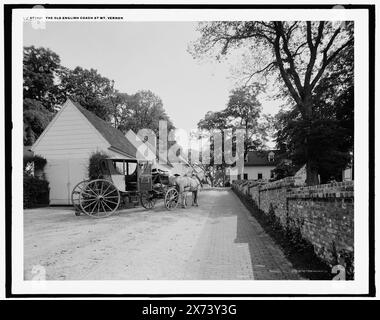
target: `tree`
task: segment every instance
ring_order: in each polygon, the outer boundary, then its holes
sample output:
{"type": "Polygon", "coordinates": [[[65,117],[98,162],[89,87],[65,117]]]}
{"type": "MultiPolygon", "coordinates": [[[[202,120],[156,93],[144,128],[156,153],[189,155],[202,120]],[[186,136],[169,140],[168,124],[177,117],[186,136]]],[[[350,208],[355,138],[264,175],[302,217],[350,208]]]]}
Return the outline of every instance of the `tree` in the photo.
{"type": "Polygon", "coordinates": [[[354,135],[354,119],[353,115],[354,103],[353,87],[350,87],[342,93],[330,104],[327,102],[322,103],[314,113],[314,118],[310,124],[305,122],[295,110],[288,111],[277,114],[278,121],[277,144],[284,158],[292,160],[292,164],[299,167],[306,161],[305,138],[308,134],[309,152],[312,151],[311,155],[316,163],[316,167],[321,178],[321,182],[327,182],[331,176],[338,177],[352,159],[354,135]]]}
{"type": "Polygon", "coordinates": [[[210,140],[211,162],[206,168],[211,177],[216,177],[219,171],[223,171],[223,184],[225,181],[225,174],[226,168],[231,166],[224,161],[227,154],[235,153],[236,148],[235,141],[235,136],[230,137],[225,135],[225,129],[244,129],[245,133],[244,140],[244,158],[249,150],[256,150],[264,148],[268,135],[272,125],[272,120],[270,116],[266,115],[261,115],[262,108],[258,96],[262,89],[258,83],[250,86],[245,86],[234,89],[231,93],[226,108],[220,111],[214,112],[210,111],[206,113],[205,117],[198,122],[198,128],[212,134],[210,140]],[[212,133],[217,132],[223,135],[222,152],[222,163],[217,165],[214,156],[214,143],[212,133]],[[224,150],[224,142],[232,141],[232,150],[224,150]]]}
{"type": "Polygon", "coordinates": [[[352,159],[354,148],[354,55],[353,46],[350,45],[344,49],[343,54],[332,62],[326,70],[326,76],[319,83],[315,90],[321,97],[316,103],[313,108],[313,118],[308,126],[303,120],[297,108],[280,112],[277,116],[277,144],[279,149],[282,150],[283,157],[290,159],[298,166],[303,165],[305,160],[306,152],[304,145],[305,139],[305,135],[309,133],[309,140],[318,172],[321,177],[321,181],[325,182],[329,180],[331,176],[337,177],[352,159]]]}
{"type": "Polygon", "coordinates": [[[23,66],[23,94],[24,98],[33,99],[38,101],[49,111],[53,112],[55,108],[60,102],[57,98],[58,90],[56,79],[60,69],[60,59],[58,55],[49,49],[40,47],[36,49],[33,45],[28,47],[24,47],[23,66]]]}
{"type": "Polygon", "coordinates": [[[258,94],[262,91],[262,87],[257,84],[250,86],[243,86],[232,91],[226,109],[222,112],[227,119],[228,127],[241,128],[245,130],[244,146],[245,154],[250,150],[256,150],[259,148],[263,147],[264,143],[267,139],[269,129],[270,125],[269,116],[265,116],[260,120],[262,108],[260,101],[258,99],[258,94]]]}
{"type": "Polygon", "coordinates": [[[207,162],[200,154],[200,163],[199,165],[209,178],[212,187],[217,183],[217,172],[223,172],[222,178],[223,182],[223,187],[225,182],[225,173],[227,165],[222,157],[221,161],[216,161],[214,152],[215,148],[215,143],[213,133],[216,132],[222,135],[222,154],[224,154],[224,144],[223,142],[225,138],[223,134],[225,129],[230,129],[228,117],[225,110],[214,112],[210,111],[206,113],[205,117],[198,122],[198,127],[201,131],[200,132],[199,139],[207,139],[209,142],[209,150],[205,151],[210,153],[209,154],[210,159],[207,162]]]}
{"type": "Polygon", "coordinates": [[[58,89],[56,83],[56,79],[60,69],[60,59],[58,55],[49,49],[45,48],[35,48],[34,46],[24,47],[23,58],[23,113],[24,135],[24,145],[32,145],[47,126],[53,115],[56,107],[59,102],[57,98],[58,89]]]}
{"type": "Polygon", "coordinates": [[[115,111],[113,121],[118,129],[125,133],[130,129],[137,133],[141,129],[152,129],[158,137],[159,131],[159,121],[162,120],[167,121],[169,131],[175,127],[166,112],[163,106],[163,103],[160,97],[148,90],[143,90],[131,95],[125,94],[118,94],[114,101],[115,111]]]}
{"type": "Polygon", "coordinates": [[[110,120],[111,109],[110,104],[110,98],[114,93],[114,81],[102,76],[97,70],[91,68],[90,70],[82,68],[78,66],[73,70],[62,68],[59,75],[60,79],[59,89],[63,100],[71,98],[78,102],[84,107],[106,121],[110,120]]]}
{"type": "Polygon", "coordinates": [[[326,70],[334,61],[342,56],[345,48],[353,46],[354,39],[352,22],[340,23],[322,21],[318,22],[302,22],[298,21],[292,22],[235,21],[233,22],[206,22],[199,25],[201,37],[194,45],[192,49],[194,56],[199,57],[212,50],[217,50],[217,57],[224,55],[232,48],[245,47],[252,51],[261,52],[255,59],[255,69],[251,73],[249,80],[258,75],[266,76],[275,72],[286,89],[286,93],[292,100],[306,126],[304,143],[307,177],[306,182],[310,185],[318,183],[317,163],[313,157],[313,144],[309,142],[312,130],[311,126],[314,115],[314,107],[321,98],[322,93],[315,89],[328,75],[326,70]]]}
{"type": "Polygon", "coordinates": [[[25,98],[23,101],[23,113],[24,135],[24,145],[28,146],[33,144],[46,127],[52,118],[53,114],[46,109],[39,101],[33,99],[25,98]]]}
{"type": "Polygon", "coordinates": [[[70,98],[78,102],[84,107],[106,121],[110,121],[115,127],[125,132],[131,129],[136,132],[144,128],[151,129],[158,135],[160,120],[166,120],[168,124],[168,130],[174,129],[174,125],[164,110],[162,100],[156,95],[150,91],[140,91],[135,94],[120,93],[114,89],[114,81],[103,76],[95,69],[85,69],[79,66],[72,70],[61,66],[59,56],[48,48],[24,47],[24,144],[28,145],[33,144],[45,128],[55,113],[66,99],[70,98]]]}
{"type": "Polygon", "coordinates": [[[112,125],[116,128],[120,128],[123,117],[123,109],[125,109],[126,105],[129,100],[129,95],[125,93],[121,93],[116,90],[115,91],[115,92],[107,98],[108,104],[109,104],[110,114],[112,125]]]}

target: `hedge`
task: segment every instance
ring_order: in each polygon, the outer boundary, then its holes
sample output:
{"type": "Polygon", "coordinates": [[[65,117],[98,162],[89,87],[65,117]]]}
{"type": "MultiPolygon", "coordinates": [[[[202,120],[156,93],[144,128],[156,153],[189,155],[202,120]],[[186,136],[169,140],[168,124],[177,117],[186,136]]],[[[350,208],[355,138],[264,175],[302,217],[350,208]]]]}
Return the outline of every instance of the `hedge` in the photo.
{"type": "Polygon", "coordinates": [[[40,179],[32,176],[28,176],[24,175],[23,186],[24,208],[30,208],[49,205],[49,183],[45,180],[40,179]]]}
{"type": "Polygon", "coordinates": [[[35,170],[43,170],[44,166],[46,165],[47,161],[46,159],[38,155],[33,155],[35,156],[24,156],[23,161],[24,171],[27,164],[28,163],[34,163],[34,166],[35,170]]]}
{"type": "Polygon", "coordinates": [[[89,159],[88,174],[88,176],[90,180],[103,178],[101,169],[100,165],[102,160],[109,158],[109,155],[103,152],[95,152],[93,153],[92,153],[89,159]]]}

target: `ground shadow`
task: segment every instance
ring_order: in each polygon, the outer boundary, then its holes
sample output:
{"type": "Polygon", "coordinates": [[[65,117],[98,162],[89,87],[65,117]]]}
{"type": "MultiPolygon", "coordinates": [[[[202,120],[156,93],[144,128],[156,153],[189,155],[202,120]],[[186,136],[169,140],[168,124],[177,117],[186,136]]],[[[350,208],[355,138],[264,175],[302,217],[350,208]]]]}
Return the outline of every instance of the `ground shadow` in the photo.
{"type": "MultiPolygon", "coordinates": [[[[252,217],[258,222],[262,229],[282,250],[285,256],[292,265],[294,273],[299,275],[301,278],[311,280],[331,280],[332,277],[330,267],[322,261],[316,256],[312,247],[308,247],[306,246],[301,248],[294,245],[287,236],[286,231],[273,224],[268,216],[253,205],[250,200],[243,196],[235,193],[249,212],[252,217]]],[[[252,266],[257,265],[258,263],[254,256],[257,255],[257,249],[244,231],[247,227],[247,218],[244,213],[242,213],[237,215],[237,237],[236,242],[248,243],[252,261],[252,266]]]]}

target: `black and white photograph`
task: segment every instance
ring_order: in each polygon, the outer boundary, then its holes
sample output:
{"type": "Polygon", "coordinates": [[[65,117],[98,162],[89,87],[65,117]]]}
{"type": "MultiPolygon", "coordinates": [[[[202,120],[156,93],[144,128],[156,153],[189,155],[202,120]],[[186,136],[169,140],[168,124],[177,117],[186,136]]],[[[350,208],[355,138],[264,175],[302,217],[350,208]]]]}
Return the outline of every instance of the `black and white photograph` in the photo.
{"type": "Polygon", "coordinates": [[[117,294],[133,296],[155,295],[299,295],[307,294],[366,295],[373,293],[373,206],[370,194],[373,150],[371,124],[374,113],[372,90],[374,38],[369,7],[341,4],[314,8],[238,7],[127,7],[65,7],[36,4],[12,9],[11,80],[9,115],[12,121],[11,192],[7,213],[11,222],[11,294],[117,294]]]}

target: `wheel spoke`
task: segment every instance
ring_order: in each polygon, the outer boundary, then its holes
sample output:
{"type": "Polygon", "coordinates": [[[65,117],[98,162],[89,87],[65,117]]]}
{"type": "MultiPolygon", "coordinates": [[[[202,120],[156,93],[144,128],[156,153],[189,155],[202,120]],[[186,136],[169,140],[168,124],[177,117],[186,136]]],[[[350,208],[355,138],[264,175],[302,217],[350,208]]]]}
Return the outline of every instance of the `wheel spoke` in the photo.
{"type": "Polygon", "coordinates": [[[104,206],[103,203],[103,201],[100,202],[102,206],[104,212],[106,213],[107,211],[104,206]]]}
{"type": "Polygon", "coordinates": [[[119,203],[117,202],[111,201],[107,199],[104,199],[105,203],[106,202],[112,203],[117,205],[119,203]]]}
{"type": "Polygon", "coordinates": [[[83,207],[83,209],[85,209],[91,205],[92,204],[96,202],[96,200],[93,201],[89,204],[83,207]]]}
{"type": "Polygon", "coordinates": [[[97,201],[94,207],[91,211],[90,214],[92,215],[95,210],[96,206],[98,203],[97,201]]]}
{"type": "Polygon", "coordinates": [[[88,190],[92,192],[95,196],[98,196],[98,194],[94,192],[95,191],[91,188],[88,188],[88,190]]]}
{"type": "Polygon", "coordinates": [[[99,183],[94,183],[94,190],[98,196],[100,194],[99,191],[99,183]]]}
{"type": "Polygon", "coordinates": [[[108,184],[108,186],[104,191],[102,195],[103,196],[105,196],[105,194],[111,186],[111,184],[108,184]]]}
{"type": "Polygon", "coordinates": [[[114,190],[110,191],[109,193],[105,194],[103,194],[103,197],[109,196],[108,195],[113,193],[114,192],[116,191],[114,190]]]}
{"type": "Polygon", "coordinates": [[[113,211],[113,209],[107,205],[108,204],[103,201],[104,205],[105,205],[111,210],[109,211],[113,211]]]}
{"type": "Polygon", "coordinates": [[[85,199],[95,199],[98,197],[93,196],[95,195],[84,193],[85,197],[86,195],[85,199]]]}
{"type": "Polygon", "coordinates": [[[100,209],[100,205],[101,201],[98,201],[97,206],[98,214],[99,216],[100,209]]]}

